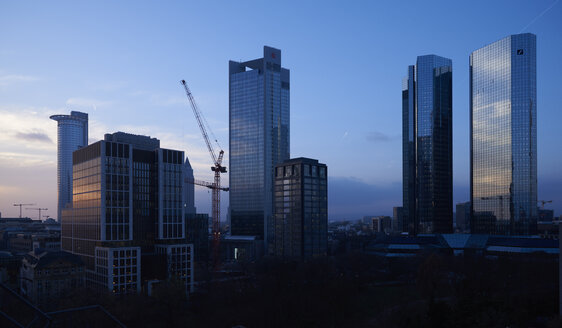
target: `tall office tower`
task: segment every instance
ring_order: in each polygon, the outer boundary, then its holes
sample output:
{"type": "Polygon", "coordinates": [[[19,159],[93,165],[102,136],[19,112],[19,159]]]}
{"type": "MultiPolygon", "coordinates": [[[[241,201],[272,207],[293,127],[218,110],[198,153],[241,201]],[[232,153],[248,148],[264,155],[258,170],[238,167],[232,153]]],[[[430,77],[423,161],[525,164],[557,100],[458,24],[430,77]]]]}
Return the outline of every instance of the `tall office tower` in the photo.
{"type": "Polygon", "coordinates": [[[58,196],[57,221],[61,219],[61,212],[67,205],[72,203],[72,152],[88,144],[88,114],[72,110],[70,115],[53,115],[49,118],[58,122],[57,137],[57,174],[58,196]]]}
{"type": "MultiPolygon", "coordinates": [[[[184,180],[184,186],[183,184],[184,192],[183,204],[184,208],[186,214],[196,214],[196,209],[194,205],[194,193],[195,193],[194,189],[195,185],[193,183],[185,182],[184,180]]],[[[183,174],[185,179],[193,180],[194,178],[193,170],[187,156],[183,165],[183,174]]]]}
{"type": "Polygon", "coordinates": [[[537,115],[536,78],[536,35],[526,33],[509,36],[477,50],[470,55],[471,177],[472,232],[492,234],[532,234],[536,231],[537,208],[537,140],[536,119],[537,115]]]}
{"type": "Polygon", "coordinates": [[[268,237],[274,232],[271,224],[273,211],[273,173],[275,165],[289,159],[289,138],[290,126],[289,117],[290,71],[281,67],[281,50],[264,46],[264,57],[246,62],[229,61],[229,154],[230,172],[229,176],[231,235],[252,235],[265,239],[265,246],[268,247],[268,237]]]}
{"type": "Polygon", "coordinates": [[[403,223],[403,207],[393,207],[393,209],[392,230],[396,232],[400,232],[402,231],[403,223]]]}
{"type": "Polygon", "coordinates": [[[452,232],[452,116],[452,60],[434,55],[418,56],[416,64],[408,67],[408,76],[404,78],[402,95],[403,107],[403,230],[412,234],[423,233],[445,233],[452,232]]]}
{"type": "Polygon", "coordinates": [[[327,255],[327,166],[313,159],[305,158],[295,158],[276,165],[275,169],[274,224],[274,232],[272,240],[272,253],[276,256],[297,259],[309,259],[315,257],[327,255]]]}
{"type": "Polygon", "coordinates": [[[62,249],[81,256],[86,265],[86,282],[119,293],[140,291],[141,283],[156,279],[165,279],[175,276],[192,286],[193,279],[192,268],[193,248],[186,242],[184,224],[183,187],[183,166],[184,152],[160,148],[160,140],[153,138],[117,132],[113,134],[106,134],[104,139],[73,152],[73,207],[62,211],[62,249]],[[141,261],[145,263],[146,272],[141,272],[141,261]]]}
{"type": "Polygon", "coordinates": [[[461,232],[467,232],[470,225],[470,202],[463,202],[465,203],[460,203],[456,204],[456,228],[461,232]]]}

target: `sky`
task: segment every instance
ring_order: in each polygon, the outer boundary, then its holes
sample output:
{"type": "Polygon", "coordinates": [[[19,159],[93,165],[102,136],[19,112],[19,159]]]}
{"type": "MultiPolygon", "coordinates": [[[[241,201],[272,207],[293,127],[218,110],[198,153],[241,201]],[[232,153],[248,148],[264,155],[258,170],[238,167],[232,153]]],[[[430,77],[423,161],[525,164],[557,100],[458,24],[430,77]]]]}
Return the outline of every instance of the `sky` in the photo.
{"type": "MultiPolygon", "coordinates": [[[[436,54],[453,60],[453,202],[469,201],[469,112],[468,59],[471,52],[511,34],[528,32],[537,34],[538,199],[554,201],[544,206],[562,215],[562,154],[560,150],[562,113],[559,97],[562,92],[562,5],[559,0],[525,1],[283,1],[279,2],[241,1],[0,1],[0,211],[4,217],[19,216],[19,210],[13,203],[34,203],[49,210],[41,214],[56,215],[57,194],[56,177],[56,122],[48,119],[51,114],[68,114],[72,109],[89,113],[90,143],[102,139],[104,134],[121,131],[160,138],[162,147],[184,150],[191,161],[196,179],[212,181],[211,160],[180,82],[186,80],[199,106],[228,156],[228,60],[245,61],[262,57],[264,44],[282,50],[282,66],[291,69],[291,157],[312,157],[329,166],[329,219],[356,219],[366,215],[392,215],[392,207],[402,205],[401,89],[403,77],[419,55],[436,54]]],[[[210,213],[210,192],[197,188],[195,201],[199,212],[210,213]]],[[[35,218],[37,211],[24,210],[24,215],[35,218]]],[[[223,214],[228,204],[228,195],[223,195],[223,214]]]]}

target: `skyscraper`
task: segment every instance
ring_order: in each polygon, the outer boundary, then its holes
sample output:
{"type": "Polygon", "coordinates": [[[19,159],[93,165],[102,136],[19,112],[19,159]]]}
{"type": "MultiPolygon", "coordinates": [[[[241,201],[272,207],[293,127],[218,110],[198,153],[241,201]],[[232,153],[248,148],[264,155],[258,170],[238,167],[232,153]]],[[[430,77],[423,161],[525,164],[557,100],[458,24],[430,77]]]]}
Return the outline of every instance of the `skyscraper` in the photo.
{"type": "Polygon", "coordinates": [[[422,233],[446,233],[452,231],[452,74],[452,60],[434,55],[418,56],[416,64],[408,67],[408,76],[404,78],[402,95],[403,113],[403,231],[407,231],[413,234],[422,233]]]}
{"type": "Polygon", "coordinates": [[[231,230],[232,235],[253,235],[265,239],[267,248],[267,239],[273,232],[272,220],[273,210],[273,178],[275,165],[289,159],[289,136],[290,128],[289,117],[290,71],[281,67],[281,51],[265,46],[263,58],[242,62],[229,61],[229,153],[230,173],[229,177],[231,230]]]}
{"type": "Polygon", "coordinates": [[[70,115],[53,115],[49,118],[58,122],[57,137],[57,174],[58,196],[57,221],[61,219],[61,212],[67,204],[72,203],[72,152],[88,144],[88,114],[72,110],[70,115]]]}
{"type": "Polygon", "coordinates": [[[274,225],[274,232],[272,244],[272,253],[276,256],[297,259],[309,259],[315,257],[327,255],[327,228],[328,224],[327,185],[327,166],[313,159],[301,157],[285,161],[275,167],[274,225]]]}
{"type": "MultiPolygon", "coordinates": [[[[184,181],[183,190],[184,188],[184,195],[183,202],[184,210],[186,214],[196,214],[196,209],[194,205],[194,184],[189,182],[184,181]]],[[[194,177],[193,171],[190,162],[187,156],[183,165],[183,169],[184,179],[188,180],[193,181],[194,177]]]]}
{"type": "Polygon", "coordinates": [[[193,281],[193,248],[185,239],[183,191],[183,161],[185,157],[182,151],[160,148],[160,140],[153,138],[119,132],[112,134],[106,134],[104,139],[73,152],[73,180],[74,186],[72,207],[62,210],[61,239],[62,249],[81,256],[86,266],[86,282],[119,293],[139,291],[143,282],[155,279],[165,279],[175,276],[190,285],[193,281]]]}
{"type": "Polygon", "coordinates": [[[471,155],[471,197],[472,213],[471,232],[476,233],[503,234],[532,234],[536,226],[537,212],[537,191],[536,70],[536,36],[528,33],[509,36],[477,50],[470,55],[470,97],[471,137],[470,141],[471,155]]]}

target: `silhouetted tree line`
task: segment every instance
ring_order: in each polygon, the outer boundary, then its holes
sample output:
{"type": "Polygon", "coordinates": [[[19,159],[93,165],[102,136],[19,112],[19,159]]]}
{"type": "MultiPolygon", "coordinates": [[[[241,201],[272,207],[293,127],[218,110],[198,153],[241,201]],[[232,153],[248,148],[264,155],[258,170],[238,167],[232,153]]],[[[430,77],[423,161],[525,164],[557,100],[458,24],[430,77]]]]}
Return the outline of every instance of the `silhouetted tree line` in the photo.
{"type": "Polygon", "coordinates": [[[558,300],[558,263],[554,259],[540,258],[535,259],[511,258],[487,259],[483,257],[459,257],[437,253],[426,253],[413,258],[388,259],[354,252],[307,262],[288,262],[267,258],[257,263],[244,263],[238,276],[212,280],[202,288],[203,292],[192,294],[187,300],[182,282],[172,281],[162,284],[153,297],[138,295],[115,296],[105,292],[95,293],[85,290],[75,290],[73,294],[59,300],[55,307],[61,309],[99,303],[129,327],[229,327],[240,325],[247,327],[527,327],[558,327],[561,322],[557,320],[558,300]]]}

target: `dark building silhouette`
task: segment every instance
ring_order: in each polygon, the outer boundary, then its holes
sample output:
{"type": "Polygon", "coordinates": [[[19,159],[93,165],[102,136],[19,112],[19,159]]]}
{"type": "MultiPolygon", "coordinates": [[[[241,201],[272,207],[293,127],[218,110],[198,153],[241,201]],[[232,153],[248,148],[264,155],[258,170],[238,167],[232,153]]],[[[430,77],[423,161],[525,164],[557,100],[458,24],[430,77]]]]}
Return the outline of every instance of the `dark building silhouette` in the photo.
{"type": "Polygon", "coordinates": [[[273,253],[277,256],[286,258],[309,259],[315,257],[327,255],[327,166],[313,159],[305,158],[295,158],[277,165],[275,169],[274,225],[275,229],[273,240],[273,253]]]}
{"type": "Polygon", "coordinates": [[[69,252],[48,250],[37,248],[24,256],[20,270],[21,286],[21,293],[25,296],[34,304],[45,305],[64,296],[74,289],[79,288],[84,286],[84,264],[80,257],[69,252]]]}
{"type": "Polygon", "coordinates": [[[403,224],[402,230],[412,234],[423,233],[446,233],[452,231],[452,72],[452,60],[434,55],[418,56],[416,64],[408,67],[408,76],[404,78],[402,91],[403,119],[403,224]]]}
{"type": "Polygon", "coordinates": [[[469,230],[470,224],[470,202],[463,202],[465,203],[460,203],[456,204],[456,228],[462,232],[469,230]]]}
{"type": "Polygon", "coordinates": [[[206,263],[209,259],[209,218],[208,214],[202,214],[188,213],[186,215],[185,226],[187,243],[192,244],[194,249],[194,261],[201,263],[206,263]]]}

